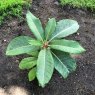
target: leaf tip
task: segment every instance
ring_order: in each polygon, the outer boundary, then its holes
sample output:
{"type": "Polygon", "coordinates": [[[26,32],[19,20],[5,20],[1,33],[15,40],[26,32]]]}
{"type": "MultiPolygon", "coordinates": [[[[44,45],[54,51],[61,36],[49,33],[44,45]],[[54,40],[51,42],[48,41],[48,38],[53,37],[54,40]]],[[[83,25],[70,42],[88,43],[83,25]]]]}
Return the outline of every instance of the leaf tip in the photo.
{"type": "Polygon", "coordinates": [[[45,84],[39,83],[39,87],[40,85],[43,89],[45,86],[45,84]]]}
{"type": "Polygon", "coordinates": [[[28,77],[29,82],[33,81],[35,78],[31,78],[29,74],[28,77]]]}
{"type": "Polygon", "coordinates": [[[80,53],[82,53],[86,51],[87,50],[82,47],[82,50],[81,48],[80,53]]]}
{"type": "Polygon", "coordinates": [[[8,50],[7,49],[5,54],[8,55],[6,56],[10,55],[10,54],[8,50]]]}
{"type": "Polygon", "coordinates": [[[19,63],[19,67],[18,65],[19,69],[23,70],[22,69],[22,68],[20,64],[19,63]]]}
{"type": "Polygon", "coordinates": [[[8,51],[7,50],[5,54],[8,55],[8,51]]]}

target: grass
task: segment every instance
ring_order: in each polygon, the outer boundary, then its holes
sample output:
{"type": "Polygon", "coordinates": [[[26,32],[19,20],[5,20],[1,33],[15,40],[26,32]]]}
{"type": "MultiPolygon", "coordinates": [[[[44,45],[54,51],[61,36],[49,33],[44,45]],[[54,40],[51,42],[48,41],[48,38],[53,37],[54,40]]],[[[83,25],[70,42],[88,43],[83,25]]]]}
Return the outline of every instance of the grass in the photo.
{"type": "Polygon", "coordinates": [[[93,10],[94,8],[95,10],[95,0],[60,0],[62,5],[69,5],[74,7],[83,8],[89,8],[93,10]]]}
{"type": "Polygon", "coordinates": [[[10,16],[14,16],[21,17],[21,16],[23,5],[28,5],[29,4],[29,0],[0,0],[0,24],[2,24],[2,23],[6,17],[9,18],[10,16]]]}

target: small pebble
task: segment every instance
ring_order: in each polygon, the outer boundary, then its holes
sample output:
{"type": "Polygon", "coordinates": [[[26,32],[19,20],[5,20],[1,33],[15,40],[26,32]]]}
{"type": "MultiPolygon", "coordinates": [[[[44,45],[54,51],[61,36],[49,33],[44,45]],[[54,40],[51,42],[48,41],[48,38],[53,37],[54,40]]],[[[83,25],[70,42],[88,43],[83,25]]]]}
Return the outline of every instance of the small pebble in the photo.
{"type": "Polygon", "coordinates": [[[80,35],[80,33],[77,33],[77,35],[80,35]]]}
{"type": "Polygon", "coordinates": [[[62,79],[62,75],[60,78],[62,79]]]}
{"type": "Polygon", "coordinates": [[[4,43],[5,42],[8,40],[4,39],[4,43]]]}
{"type": "Polygon", "coordinates": [[[19,60],[16,60],[16,63],[19,63],[19,60]]]}
{"type": "Polygon", "coordinates": [[[54,2],[55,5],[59,5],[59,2],[55,1],[57,2],[54,2]]]}

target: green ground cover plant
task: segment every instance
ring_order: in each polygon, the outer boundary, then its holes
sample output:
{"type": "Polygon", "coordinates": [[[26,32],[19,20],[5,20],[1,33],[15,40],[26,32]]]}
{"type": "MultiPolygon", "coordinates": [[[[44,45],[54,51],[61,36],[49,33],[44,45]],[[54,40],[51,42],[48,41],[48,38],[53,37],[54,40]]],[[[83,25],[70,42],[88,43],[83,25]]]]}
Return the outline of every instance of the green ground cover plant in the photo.
{"type": "Polygon", "coordinates": [[[22,9],[23,5],[28,5],[29,4],[29,0],[0,0],[0,25],[2,23],[5,17],[7,17],[7,18],[11,16],[15,16],[20,17],[22,12],[22,9]]]}
{"type": "Polygon", "coordinates": [[[39,19],[40,18],[35,17],[29,10],[26,15],[27,22],[30,29],[33,34],[34,34],[35,38],[30,37],[26,36],[20,36],[13,39],[9,44],[6,51],[6,55],[11,56],[22,54],[28,54],[29,56],[29,57],[22,59],[19,65],[19,68],[23,70],[27,69],[29,71],[28,75],[29,81],[35,80],[33,79],[37,78],[40,86],[45,87],[45,86],[50,80],[55,69],[61,74],[64,79],[72,72],[75,71],[77,66],[76,63],[75,59],[74,59],[69,55],[72,54],[79,54],[85,51],[85,49],[76,41],[63,39],[66,37],[74,33],[76,33],[79,28],[77,21],[69,19],[65,19],[61,20],[58,22],[56,22],[55,18],[51,18],[47,23],[45,29],[43,29],[42,25],[39,19]]]}
{"type": "Polygon", "coordinates": [[[60,0],[62,5],[70,5],[74,7],[83,8],[89,8],[93,10],[94,8],[95,10],[95,0],[60,0]]]}

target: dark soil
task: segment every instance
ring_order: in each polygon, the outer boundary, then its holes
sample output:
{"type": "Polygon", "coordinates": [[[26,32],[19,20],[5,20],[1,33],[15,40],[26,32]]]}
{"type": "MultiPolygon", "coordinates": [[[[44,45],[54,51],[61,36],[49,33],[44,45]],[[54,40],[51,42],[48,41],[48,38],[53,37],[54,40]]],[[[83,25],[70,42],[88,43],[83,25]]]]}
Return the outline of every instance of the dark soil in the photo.
{"type": "Polygon", "coordinates": [[[6,48],[9,42],[15,37],[21,35],[27,35],[32,36],[29,34],[31,34],[29,29],[26,23],[26,21],[20,21],[16,18],[12,18],[11,20],[6,20],[6,22],[1,26],[0,27],[0,87],[2,87],[6,89],[11,85],[15,85],[22,86],[29,90],[31,93],[31,95],[95,95],[95,19],[94,14],[89,11],[81,9],[73,8],[72,8],[68,6],[63,7],[59,5],[58,1],[54,0],[34,0],[33,3],[32,8],[30,9],[32,13],[33,13],[38,17],[40,18],[43,24],[44,27],[49,17],[50,18],[54,17],[58,20],[59,20],[67,18],[76,20],[79,22],[80,28],[77,33],[67,38],[68,39],[73,39],[79,41],[86,50],[87,51],[75,60],[77,60],[77,64],[78,66],[76,72],[73,73],[65,80],[55,71],[53,76],[51,80],[47,86],[43,89],[42,88],[38,86],[38,84],[36,80],[32,82],[28,82],[27,73],[27,71],[23,71],[19,70],[18,65],[20,61],[23,56],[7,57],[5,54],[6,48]]]}

